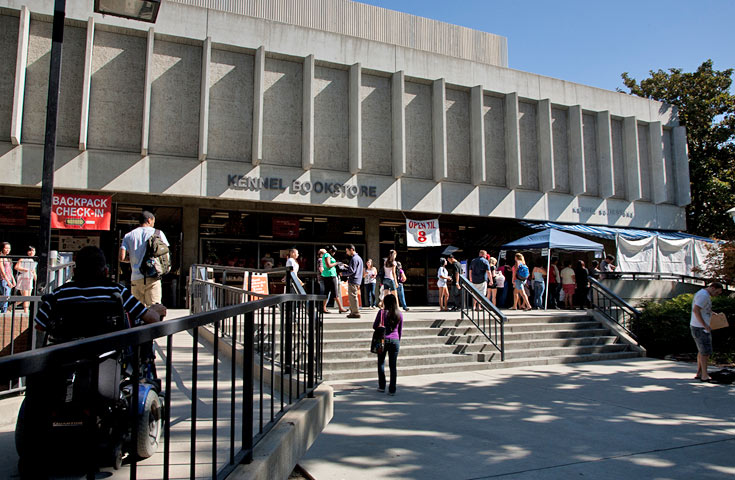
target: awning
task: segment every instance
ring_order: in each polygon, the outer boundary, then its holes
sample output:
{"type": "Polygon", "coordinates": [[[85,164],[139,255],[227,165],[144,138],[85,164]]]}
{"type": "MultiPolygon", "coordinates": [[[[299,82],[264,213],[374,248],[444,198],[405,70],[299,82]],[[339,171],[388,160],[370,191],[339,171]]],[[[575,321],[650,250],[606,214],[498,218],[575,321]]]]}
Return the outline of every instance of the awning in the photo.
{"type": "Polygon", "coordinates": [[[712,243],[716,243],[712,239],[681,232],[650,230],[601,226],[579,225],[567,225],[550,222],[540,223],[536,223],[520,221],[520,224],[526,227],[538,230],[543,230],[551,228],[564,231],[590,235],[609,240],[615,240],[617,234],[629,240],[639,240],[649,238],[655,236],[668,240],[692,239],[712,243]]]}
{"type": "Polygon", "coordinates": [[[527,236],[509,243],[504,244],[501,248],[518,251],[518,250],[549,249],[557,249],[575,251],[603,251],[603,245],[566,232],[551,228],[527,236]]]}

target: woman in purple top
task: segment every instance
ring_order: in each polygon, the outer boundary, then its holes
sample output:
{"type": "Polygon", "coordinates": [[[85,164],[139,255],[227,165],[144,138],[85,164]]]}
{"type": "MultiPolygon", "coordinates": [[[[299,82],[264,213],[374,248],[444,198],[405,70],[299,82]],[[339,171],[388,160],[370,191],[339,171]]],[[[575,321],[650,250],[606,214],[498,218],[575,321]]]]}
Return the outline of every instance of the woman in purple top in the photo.
{"type": "Polygon", "coordinates": [[[400,340],[402,336],[402,328],[403,318],[401,312],[399,311],[397,299],[393,294],[387,294],[383,300],[384,306],[378,313],[372,327],[376,329],[381,325],[385,327],[385,348],[383,352],[378,355],[378,392],[385,392],[386,382],[384,369],[386,353],[389,357],[390,378],[389,389],[389,395],[395,395],[396,390],[397,368],[397,358],[400,347],[400,340]]]}

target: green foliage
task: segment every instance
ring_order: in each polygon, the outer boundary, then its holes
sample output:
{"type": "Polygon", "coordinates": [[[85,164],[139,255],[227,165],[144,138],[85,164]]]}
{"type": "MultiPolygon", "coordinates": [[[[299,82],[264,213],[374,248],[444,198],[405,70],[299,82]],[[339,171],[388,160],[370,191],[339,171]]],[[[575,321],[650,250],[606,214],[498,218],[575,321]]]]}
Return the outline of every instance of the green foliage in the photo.
{"type": "MultiPolygon", "coordinates": [[[[689,324],[691,316],[692,294],[684,294],[662,303],[650,302],[644,304],[641,318],[631,325],[631,330],[638,338],[643,347],[647,349],[649,356],[662,358],[666,355],[696,352],[696,347],[690,333],[689,324]]],[[[735,298],[721,296],[713,298],[713,311],[725,313],[730,323],[730,327],[713,331],[713,344],[715,352],[718,358],[735,358],[735,298]]]]}
{"type": "Polygon", "coordinates": [[[688,230],[699,235],[718,238],[735,239],[735,226],[726,211],[735,205],[735,96],[731,92],[733,69],[718,71],[713,69],[713,61],[707,60],[694,71],[690,73],[674,68],[667,70],[650,71],[650,77],[638,83],[626,73],[622,74],[623,82],[631,94],[661,101],[677,107],[680,124],[686,127],[689,152],[692,202],[687,209],[688,230]]]}

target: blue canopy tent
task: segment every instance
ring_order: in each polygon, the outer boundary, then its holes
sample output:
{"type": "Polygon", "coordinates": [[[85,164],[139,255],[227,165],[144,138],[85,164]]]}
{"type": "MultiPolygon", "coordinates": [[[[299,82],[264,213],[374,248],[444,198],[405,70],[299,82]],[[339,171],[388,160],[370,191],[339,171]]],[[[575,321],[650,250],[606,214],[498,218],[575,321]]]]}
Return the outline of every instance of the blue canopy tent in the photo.
{"type": "MultiPolygon", "coordinates": [[[[551,228],[535,233],[509,243],[502,245],[501,249],[518,251],[523,250],[539,250],[548,249],[547,260],[547,284],[548,282],[548,273],[550,269],[551,249],[571,251],[604,251],[603,245],[572,234],[551,228]]],[[[548,288],[545,288],[544,308],[546,309],[548,298],[548,288]]]]}

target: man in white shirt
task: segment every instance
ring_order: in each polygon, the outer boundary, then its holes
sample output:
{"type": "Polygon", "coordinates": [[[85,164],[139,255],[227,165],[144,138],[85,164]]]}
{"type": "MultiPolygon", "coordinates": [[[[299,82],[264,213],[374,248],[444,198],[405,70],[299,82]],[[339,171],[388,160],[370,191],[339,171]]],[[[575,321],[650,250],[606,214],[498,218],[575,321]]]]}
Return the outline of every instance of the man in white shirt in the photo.
{"type": "Polygon", "coordinates": [[[707,371],[708,360],[713,351],[710,324],[712,313],[712,297],[720,295],[723,291],[723,285],[718,282],[713,282],[707,287],[698,291],[695,295],[693,300],[690,324],[690,329],[698,350],[698,366],[696,378],[704,382],[709,382],[710,378],[707,371]]]}
{"type": "MultiPolygon", "coordinates": [[[[146,254],[148,239],[155,234],[155,217],[150,211],[143,211],[139,218],[139,227],[126,234],[122,242],[119,253],[120,262],[129,262],[131,266],[131,289],[133,296],[147,307],[161,303],[162,294],[161,279],[145,278],[141,272],[140,268],[146,254]]],[[[159,232],[161,239],[166,245],[170,245],[163,232],[159,232]]]]}

